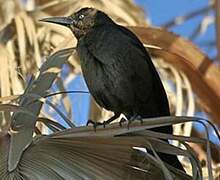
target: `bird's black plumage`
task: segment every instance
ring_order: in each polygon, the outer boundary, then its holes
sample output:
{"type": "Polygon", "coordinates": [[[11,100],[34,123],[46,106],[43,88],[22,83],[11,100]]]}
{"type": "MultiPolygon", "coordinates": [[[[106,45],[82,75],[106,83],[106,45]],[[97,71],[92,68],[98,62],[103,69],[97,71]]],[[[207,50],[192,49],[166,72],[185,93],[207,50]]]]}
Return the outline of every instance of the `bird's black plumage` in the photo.
{"type": "MultiPolygon", "coordinates": [[[[104,13],[92,8],[84,8],[65,19],[61,18],[50,18],[45,20],[48,22],[53,22],[67,26],[71,29],[78,41],[76,50],[80,58],[83,75],[91,94],[99,105],[105,109],[113,111],[115,115],[110,121],[116,118],[122,113],[129,119],[136,116],[141,116],[141,118],[168,116],[170,115],[167,97],[161,81],[148,53],[138,38],[129,30],[115,23],[104,13]]],[[[180,169],[183,169],[176,156],[166,155],[161,153],[160,156],[164,161],[180,169]]],[[[172,134],[172,126],[165,126],[167,127],[153,128],[154,131],[172,134]]]]}

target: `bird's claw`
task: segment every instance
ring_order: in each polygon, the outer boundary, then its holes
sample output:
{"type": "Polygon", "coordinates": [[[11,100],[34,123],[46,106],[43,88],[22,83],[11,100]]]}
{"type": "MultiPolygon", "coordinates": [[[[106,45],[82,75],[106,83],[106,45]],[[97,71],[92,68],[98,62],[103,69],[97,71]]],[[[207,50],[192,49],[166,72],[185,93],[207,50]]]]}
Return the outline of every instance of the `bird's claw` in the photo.
{"type": "Polygon", "coordinates": [[[125,118],[121,118],[119,122],[119,126],[122,127],[122,124],[127,121],[126,120],[125,118]]]}
{"type": "Polygon", "coordinates": [[[119,122],[120,127],[122,127],[122,124],[127,121],[128,121],[127,126],[128,131],[129,129],[129,127],[132,121],[133,120],[128,119],[130,120],[126,120],[125,118],[122,118],[119,122]]]}
{"type": "MultiPolygon", "coordinates": [[[[128,122],[127,127],[129,131],[129,128],[132,122],[136,120],[139,120],[141,122],[141,126],[143,124],[143,120],[141,116],[137,115],[134,116],[132,116],[129,120],[128,118],[128,122]]],[[[124,117],[122,120],[124,120],[121,122],[120,120],[120,127],[122,123],[123,122],[125,121],[124,117]]]]}
{"type": "Polygon", "coordinates": [[[102,125],[102,123],[93,121],[92,120],[88,120],[86,126],[89,126],[87,125],[92,124],[94,129],[94,131],[96,131],[96,127],[100,125],[102,125]]]}
{"type": "Polygon", "coordinates": [[[102,124],[104,128],[105,128],[108,123],[105,121],[103,121],[102,124]]]}
{"type": "Polygon", "coordinates": [[[94,128],[95,132],[96,131],[96,127],[103,125],[104,129],[106,126],[107,122],[105,121],[101,122],[97,122],[90,120],[88,120],[86,126],[89,126],[87,125],[92,124],[94,128]]]}

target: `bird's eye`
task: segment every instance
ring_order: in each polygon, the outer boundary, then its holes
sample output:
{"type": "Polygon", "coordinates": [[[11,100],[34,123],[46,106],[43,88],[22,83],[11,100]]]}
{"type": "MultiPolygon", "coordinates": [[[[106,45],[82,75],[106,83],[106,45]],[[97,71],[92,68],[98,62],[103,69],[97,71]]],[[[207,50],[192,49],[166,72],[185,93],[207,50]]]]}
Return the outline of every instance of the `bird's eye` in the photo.
{"type": "Polygon", "coordinates": [[[81,21],[84,17],[84,15],[82,13],[80,16],[79,14],[79,18],[81,21]]]}

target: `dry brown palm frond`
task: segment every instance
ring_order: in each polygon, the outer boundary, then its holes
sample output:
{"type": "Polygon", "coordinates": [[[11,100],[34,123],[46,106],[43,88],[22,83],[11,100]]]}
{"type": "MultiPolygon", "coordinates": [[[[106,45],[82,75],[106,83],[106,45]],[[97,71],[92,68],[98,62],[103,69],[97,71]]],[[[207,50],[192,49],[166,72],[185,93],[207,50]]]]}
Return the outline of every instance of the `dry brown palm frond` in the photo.
{"type": "MultiPolygon", "coordinates": [[[[9,72],[10,66],[10,59],[9,54],[6,48],[4,48],[1,44],[0,46],[0,55],[1,53],[0,60],[1,64],[2,64],[0,68],[0,84],[1,90],[0,92],[1,96],[10,96],[11,94],[11,89],[10,74],[9,76],[10,70],[9,72]]],[[[4,131],[4,129],[8,129],[10,124],[10,113],[6,112],[1,112],[0,121],[0,131],[4,131]]]]}
{"type": "Polygon", "coordinates": [[[219,10],[220,6],[220,2],[217,0],[215,0],[215,9],[216,15],[215,19],[216,31],[216,39],[217,55],[217,60],[220,61],[220,39],[219,41],[220,37],[220,14],[219,10]]]}
{"type": "Polygon", "coordinates": [[[98,0],[83,0],[79,1],[75,0],[62,0],[60,1],[42,1],[37,4],[36,9],[36,10],[40,10],[45,12],[53,16],[62,15],[68,15],[78,10],[83,7],[94,7],[98,9],[100,9],[108,14],[114,19],[118,22],[129,25],[142,25],[142,26],[147,24],[145,18],[144,14],[142,9],[135,5],[133,1],[132,0],[120,1],[114,0],[110,1],[98,0]]]}

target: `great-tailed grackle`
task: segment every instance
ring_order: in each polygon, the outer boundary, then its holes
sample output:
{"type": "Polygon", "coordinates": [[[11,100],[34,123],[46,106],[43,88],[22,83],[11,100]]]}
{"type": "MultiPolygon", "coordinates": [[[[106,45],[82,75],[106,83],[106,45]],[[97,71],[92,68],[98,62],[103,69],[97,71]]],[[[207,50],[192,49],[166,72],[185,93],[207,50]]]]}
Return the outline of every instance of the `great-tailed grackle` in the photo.
{"type": "MultiPolygon", "coordinates": [[[[77,39],[78,41],[76,50],[80,58],[83,75],[91,94],[99,105],[105,109],[113,111],[115,115],[104,123],[108,123],[119,117],[122,112],[129,121],[138,117],[144,118],[164,116],[168,116],[170,115],[167,97],[161,81],[148,53],[138,38],[130,31],[124,27],[117,24],[103,12],[93,8],[84,8],[68,17],[56,17],[46,18],[41,21],[44,21],[59,24],[69,27],[77,39]]],[[[176,156],[160,154],[161,159],[175,167],[183,170],[182,166],[176,156]]],[[[154,131],[165,133],[172,134],[172,126],[165,126],[167,127],[153,128],[154,131]]]]}

